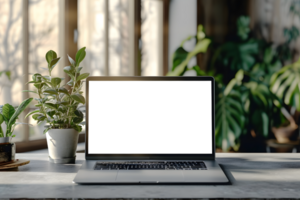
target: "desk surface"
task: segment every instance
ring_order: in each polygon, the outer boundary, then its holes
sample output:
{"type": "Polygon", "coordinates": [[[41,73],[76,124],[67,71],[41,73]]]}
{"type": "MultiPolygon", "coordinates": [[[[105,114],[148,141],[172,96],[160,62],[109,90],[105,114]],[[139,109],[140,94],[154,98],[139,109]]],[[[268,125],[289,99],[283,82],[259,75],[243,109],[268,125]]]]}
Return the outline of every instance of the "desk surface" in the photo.
{"type": "Polygon", "coordinates": [[[48,154],[17,154],[16,158],[31,160],[30,164],[11,171],[0,171],[0,198],[102,198],[300,198],[300,154],[265,154],[221,153],[217,154],[217,160],[232,183],[232,185],[155,185],[78,185],[71,183],[84,159],[84,154],[78,153],[76,164],[61,165],[48,163],[48,154]]]}

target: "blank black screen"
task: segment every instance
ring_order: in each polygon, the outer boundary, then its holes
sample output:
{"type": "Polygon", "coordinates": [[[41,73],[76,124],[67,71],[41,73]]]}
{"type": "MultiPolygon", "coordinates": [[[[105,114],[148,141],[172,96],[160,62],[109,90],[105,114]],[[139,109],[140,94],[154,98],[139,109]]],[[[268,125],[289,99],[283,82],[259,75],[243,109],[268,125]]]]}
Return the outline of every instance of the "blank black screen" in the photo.
{"type": "Polygon", "coordinates": [[[210,114],[210,82],[91,82],[91,134],[90,153],[180,153],[211,153],[210,131],[211,127],[210,114]]]}

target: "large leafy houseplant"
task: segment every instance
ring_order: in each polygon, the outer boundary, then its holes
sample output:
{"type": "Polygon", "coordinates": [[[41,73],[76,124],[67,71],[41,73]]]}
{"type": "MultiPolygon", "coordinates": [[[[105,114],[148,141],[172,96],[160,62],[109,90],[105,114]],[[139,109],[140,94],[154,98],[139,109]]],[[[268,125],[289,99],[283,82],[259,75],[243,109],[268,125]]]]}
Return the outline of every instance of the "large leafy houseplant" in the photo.
{"type": "Polygon", "coordinates": [[[17,121],[17,120],[20,114],[23,112],[33,99],[31,98],[29,98],[25,100],[17,107],[16,108],[9,104],[1,105],[0,108],[0,137],[15,137],[14,132],[15,127],[20,124],[24,124],[26,123],[18,122],[17,121]],[[6,126],[6,129],[5,134],[1,126],[3,122],[4,122],[6,126]]]}
{"type": "MultiPolygon", "coordinates": [[[[277,95],[273,86],[276,76],[281,70],[282,64],[279,56],[279,52],[274,49],[271,44],[263,40],[259,40],[251,36],[250,29],[247,29],[250,21],[248,17],[240,17],[237,22],[237,29],[246,31],[238,31],[235,40],[229,41],[219,47],[216,52],[212,61],[212,65],[220,72],[226,74],[223,83],[223,87],[217,97],[217,105],[223,108],[227,105],[226,109],[216,109],[216,144],[225,151],[232,147],[235,150],[239,150],[241,136],[251,135],[252,137],[269,138],[271,130],[274,132],[274,127],[278,126],[287,120],[291,121],[290,115],[285,108],[282,100],[282,96],[277,95]],[[231,109],[237,107],[240,109],[231,109]],[[234,54],[229,52],[235,52],[234,54]]],[[[300,75],[295,72],[295,76],[300,75]]],[[[285,98],[289,98],[288,94],[285,98]]]]}
{"type": "MultiPolygon", "coordinates": [[[[215,109],[216,113],[216,127],[215,131],[216,137],[216,146],[220,148],[224,151],[228,151],[230,149],[239,150],[240,146],[240,139],[242,135],[253,135],[264,138],[268,137],[271,130],[272,126],[282,123],[283,118],[281,112],[282,108],[282,101],[270,89],[273,74],[277,72],[282,66],[277,53],[270,44],[262,40],[259,40],[252,36],[249,28],[250,18],[242,16],[237,21],[237,34],[216,49],[211,61],[210,69],[203,71],[197,66],[190,68],[187,67],[185,59],[190,57],[184,56],[175,56],[182,52],[181,47],[176,50],[173,57],[173,66],[172,71],[167,75],[175,75],[182,76],[186,70],[195,70],[198,76],[214,76],[216,81],[216,105],[215,109]],[[177,67],[185,69],[179,73],[174,73],[177,67]]],[[[189,52],[185,52],[185,55],[192,54],[189,52]]],[[[199,53],[202,51],[198,51],[194,53],[199,53]]]]}
{"type": "Polygon", "coordinates": [[[282,105],[282,113],[285,113],[285,117],[287,118],[288,122],[283,124],[279,127],[273,127],[272,130],[277,140],[284,143],[288,142],[292,139],[296,139],[300,136],[297,132],[299,125],[300,100],[300,58],[296,62],[285,66],[277,72],[273,74],[270,80],[271,88],[272,92],[277,96],[282,105]]]}
{"type": "Polygon", "coordinates": [[[83,120],[84,116],[82,112],[79,108],[80,104],[85,104],[85,99],[81,90],[83,85],[83,80],[89,76],[89,73],[80,73],[82,69],[80,64],[86,56],[85,47],[78,51],[74,61],[69,55],[68,58],[71,65],[64,67],[64,71],[70,77],[70,81],[63,85],[62,82],[64,78],[55,77],[51,76],[51,72],[58,63],[60,59],[52,49],[46,53],[46,60],[48,64],[48,75],[45,76],[37,73],[32,76],[32,81],[28,82],[33,84],[36,90],[34,91],[27,91],[38,95],[35,99],[38,103],[35,105],[37,109],[27,114],[26,118],[32,114],[32,118],[38,122],[46,121],[47,125],[44,134],[50,129],[65,129],[72,128],[79,132],[82,130],[81,123],[83,120]]]}

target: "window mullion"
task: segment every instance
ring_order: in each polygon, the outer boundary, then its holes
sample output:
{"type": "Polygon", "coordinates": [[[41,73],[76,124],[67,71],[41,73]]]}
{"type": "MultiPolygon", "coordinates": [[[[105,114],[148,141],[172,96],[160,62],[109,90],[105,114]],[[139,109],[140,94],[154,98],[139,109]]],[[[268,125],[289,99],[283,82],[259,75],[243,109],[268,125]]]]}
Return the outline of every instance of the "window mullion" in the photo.
{"type": "Polygon", "coordinates": [[[138,55],[140,54],[139,51],[139,40],[141,36],[141,10],[140,12],[141,6],[141,0],[130,0],[128,1],[129,5],[129,33],[129,75],[134,76],[140,76],[141,74],[141,64],[140,66],[138,55]]]}
{"type": "MultiPolygon", "coordinates": [[[[24,90],[28,90],[29,88],[28,84],[25,84],[28,82],[29,76],[29,16],[28,18],[29,14],[28,15],[29,9],[29,0],[23,0],[22,3],[22,45],[23,43],[22,50],[22,58],[23,56],[22,63],[23,76],[22,79],[22,89],[24,90]]],[[[28,141],[29,139],[29,126],[24,126],[23,131],[23,141],[28,141]]],[[[24,123],[28,123],[30,119],[23,119],[25,118],[25,114],[28,113],[29,109],[30,108],[26,108],[24,112],[22,113],[21,117],[24,121],[24,123]]],[[[29,98],[29,93],[27,92],[23,92],[22,95],[23,100],[29,98]]]]}

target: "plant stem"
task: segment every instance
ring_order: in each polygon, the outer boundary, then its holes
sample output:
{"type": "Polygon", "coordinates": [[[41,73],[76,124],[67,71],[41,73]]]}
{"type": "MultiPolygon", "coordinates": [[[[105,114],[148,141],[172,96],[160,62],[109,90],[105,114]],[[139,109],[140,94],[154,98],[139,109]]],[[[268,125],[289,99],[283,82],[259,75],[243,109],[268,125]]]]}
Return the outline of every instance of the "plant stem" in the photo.
{"type": "MultiPolygon", "coordinates": [[[[73,94],[76,84],[77,73],[77,69],[75,67],[75,74],[74,78],[73,85],[71,93],[71,96],[73,94]]],[[[68,120],[68,129],[70,127],[71,119],[71,117],[69,117],[68,120]]],[[[69,112],[70,108],[69,106],[67,113],[67,118],[69,116],[69,112]]],[[[73,104],[72,103],[72,99],[70,97],[70,101],[69,105],[73,104]]]]}
{"type": "MultiPolygon", "coordinates": [[[[42,102],[41,107],[43,111],[43,113],[46,118],[47,119],[47,117],[45,109],[43,104],[42,102]]],[[[41,92],[39,88],[38,90],[38,94],[40,98],[41,99],[42,99],[41,92]]],[[[51,124],[49,121],[50,125],[51,125],[51,124]]],[[[47,120],[47,121],[48,121],[49,120],[47,120]]]]}

